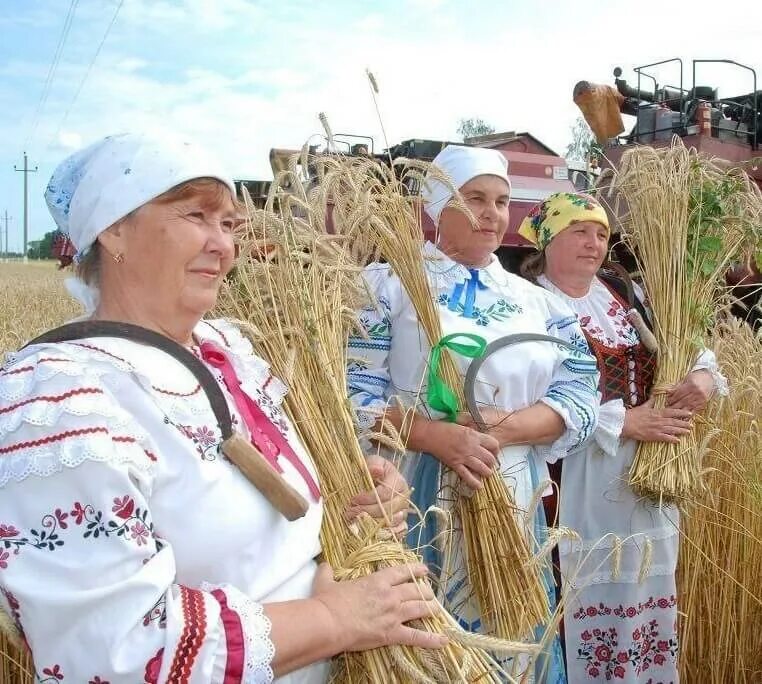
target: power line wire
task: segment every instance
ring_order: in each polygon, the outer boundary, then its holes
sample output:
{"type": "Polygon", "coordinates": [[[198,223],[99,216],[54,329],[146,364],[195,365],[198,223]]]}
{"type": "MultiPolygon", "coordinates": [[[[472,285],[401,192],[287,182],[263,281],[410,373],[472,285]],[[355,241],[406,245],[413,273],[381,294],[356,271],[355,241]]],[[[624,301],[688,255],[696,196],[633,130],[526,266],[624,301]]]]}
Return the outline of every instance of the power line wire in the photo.
{"type": "Polygon", "coordinates": [[[28,149],[30,140],[35,134],[40,117],[46,103],[70,30],[73,22],[74,16],[79,0],[71,0],[62,31],[48,71],[43,90],[37,105],[30,130],[24,142],[23,149],[28,149]]]}
{"type": "Polygon", "coordinates": [[[59,124],[53,137],[47,148],[48,150],[55,143],[63,127],[67,121],[69,115],[82,91],[85,84],[100,53],[116,21],[120,11],[124,3],[124,0],[120,0],[118,5],[95,52],[81,80],[73,98],[69,104],[60,123],[59,124]]]}

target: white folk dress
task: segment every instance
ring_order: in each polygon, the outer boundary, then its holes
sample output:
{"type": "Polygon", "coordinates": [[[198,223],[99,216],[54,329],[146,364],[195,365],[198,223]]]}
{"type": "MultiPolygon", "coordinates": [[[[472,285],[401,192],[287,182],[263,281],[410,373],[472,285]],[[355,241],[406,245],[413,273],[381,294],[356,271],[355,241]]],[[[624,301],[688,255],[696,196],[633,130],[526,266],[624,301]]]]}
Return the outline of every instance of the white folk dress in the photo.
{"type": "MultiPolygon", "coordinates": [[[[621,398],[601,403],[599,421],[593,438],[582,451],[565,460],[562,469],[559,523],[580,533],[581,542],[563,541],[559,552],[566,604],[564,618],[568,678],[570,684],[610,680],[630,684],[678,684],[677,597],[675,575],[679,543],[679,516],[675,506],[659,506],[636,496],[628,484],[628,473],[638,445],[635,440],[621,438],[626,409],[621,398]]],[[[634,347],[641,340],[626,316],[626,308],[597,277],[586,296],[572,299],[542,275],[537,282],[562,299],[576,312],[587,334],[608,347],[634,347]]],[[[704,351],[693,369],[709,368],[721,392],[728,391],[711,352],[704,351]]],[[[634,395],[632,402],[635,406],[645,399],[634,395]]],[[[636,295],[643,302],[643,292],[636,286],[636,295]]]]}
{"type": "MultiPolygon", "coordinates": [[[[439,312],[443,334],[474,333],[489,341],[515,333],[546,333],[572,342],[579,349],[574,352],[546,342],[525,343],[496,353],[482,365],[475,397],[481,405],[514,411],[542,401],[563,417],[567,430],[550,446],[505,447],[500,454],[500,468],[520,510],[527,510],[537,485],[548,478],[546,461],[554,462],[589,437],[596,426],[598,407],[597,389],[598,373],[574,313],[557,297],[504,270],[495,256],[485,269],[468,269],[452,260],[429,243],[424,250],[428,281],[439,312]]],[[[366,268],[366,279],[379,304],[362,312],[362,321],[370,337],[350,338],[348,388],[363,428],[373,424],[393,395],[430,418],[441,419],[443,414],[432,411],[425,402],[430,347],[418,321],[412,302],[389,265],[373,264],[366,268]]],[[[449,609],[464,628],[479,632],[482,620],[467,579],[462,545],[456,534],[444,597],[449,609]]],[[[427,475],[428,483],[413,476],[422,460],[421,454],[410,454],[408,471],[417,489],[422,486],[432,491],[439,506],[448,506],[441,494],[438,467],[427,475]]],[[[464,375],[471,360],[454,354],[464,375]]]]}
{"type": "MultiPolygon", "coordinates": [[[[111,337],[50,345],[37,345],[10,356],[0,371],[0,603],[16,621],[30,647],[39,681],[57,684],[255,683],[272,681],[273,643],[261,603],[306,598],[311,592],[322,512],[298,472],[283,458],[284,476],[312,503],[306,516],[292,523],[285,520],[219,451],[221,438],[213,412],[195,377],[181,364],[156,349],[111,337]]],[[[279,407],[286,390],[235,328],[223,321],[200,322],[195,331],[198,341],[212,340],[226,350],[245,392],[261,405],[314,476],[314,468],[279,407]]],[[[277,680],[289,684],[315,684],[327,681],[327,663],[317,663],[277,680]]],[[[238,430],[245,430],[230,397],[226,393],[238,430]]]]}

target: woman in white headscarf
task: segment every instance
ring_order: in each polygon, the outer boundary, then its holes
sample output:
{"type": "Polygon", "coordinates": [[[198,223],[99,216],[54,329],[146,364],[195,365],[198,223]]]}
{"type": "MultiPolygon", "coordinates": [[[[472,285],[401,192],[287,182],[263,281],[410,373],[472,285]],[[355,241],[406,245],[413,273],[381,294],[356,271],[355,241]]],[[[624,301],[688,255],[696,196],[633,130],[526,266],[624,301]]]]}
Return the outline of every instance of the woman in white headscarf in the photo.
{"type": "MultiPolygon", "coordinates": [[[[467,419],[452,423],[425,403],[429,348],[409,297],[388,265],[374,263],[366,268],[366,278],[380,306],[363,311],[362,320],[371,337],[350,339],[349,389],[363,427],[374,426],[394,395],[417,412],[408,438],[410,478],[421,510],[435,503],[448,506],[440,492],[441,464],[451,468],[469,488],[478,488],[495,467],[499,467],[520,509],[526,510],[538,485],[548,479],[547,466],[583,442],[595,428],[598,408],[596,362],[591,357],[575,314],[557,297],[504,270],[495,255],[508,225],[511,187],[505,158],[496,150],[449,145],[432,162],[449,177],[476,219],[475,226],[462,211],[450,205],[451,187],[430,177],[423,191],[424,208],[437,227],[437,244],[426,243],[424,251],[425,266],[432,295],[438,304],[443,334],[472,333],[489,341],[515,333],[537,333],[554,335],[577,346],[576,353],[542,341],[522,345],[506,353],[497,353],[483,364],[476,393],[486,423],[492,427],[484,435],[467,419]]],[[[468,581],[461,542],[456,535],[448,581],[439,587],[448,606],[464,628],[477,632],[481,630],[481,618],[468,581]]],[[[429,554],[430,564],[441,567],[437,554],[429,554]]],[[[457,357],[464,373],[470,359],[457,357]]],[[[563,681],[562,670],[547,682],[563,681]]],[[[386,415],[399,423],[400,416],[389,410],[386,415]]]]}
{"type": "MultiPolygon", "coordinates": [[[[317,567],[322,506],[313,465],[280,407],[287,390],[236,328],[228,322],[201,320],[215,303],[220,283],[232,266],[237,207],[233,182],[221,166],[192,144],[129,134],[106,138],[67,159],[55,172],[45,193],[52,215],[78,250],[79,293],[86,301],[92,321],[137,325],[167,338],[206,366],[207,379],[231,412],[238,442],[255,445],[309,505],[300,519],[287,520],[221,451],[222,434],[200,375],[153,346],[110,336],[31,345],[9,357],[0,369],[0,606],[11,615],[31,652],[39,681],[114,684],[173,682],[234,684],[260,682],[323,683],[328,677],[328,659],[339,652],[399,643],[438,648],[444,639],[404,625],[435,610],[430,590],[421,590],[410,580],[427,572],[421,565],[390,568],[354,582],[334,583],[329,566],[317,567]]],[[[401,477],[384,463],[374,463],[380,500],[396,507],[401,477]]],[[[355,501],[354,510],[381,517],[378,508],[355,501]]]]}

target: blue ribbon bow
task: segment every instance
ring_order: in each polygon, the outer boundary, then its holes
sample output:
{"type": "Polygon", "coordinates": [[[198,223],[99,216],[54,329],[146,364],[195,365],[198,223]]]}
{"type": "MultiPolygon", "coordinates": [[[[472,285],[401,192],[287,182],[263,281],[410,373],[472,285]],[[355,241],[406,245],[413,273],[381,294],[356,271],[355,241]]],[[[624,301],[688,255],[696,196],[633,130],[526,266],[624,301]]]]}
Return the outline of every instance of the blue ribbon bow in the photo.
{"type": "Polygon", "coordinates": [[[448,309],[453,312],[457,310],[459,304],[465,288],[465,299],[463,307],[462,317],[469,318],[476,318],[474,311],[477,290],[483,291],[488,287],[479,279],[479,271],[476,269],[468,269],[470,276],[465,282],[456,284],[448,302],[448,309]]]}

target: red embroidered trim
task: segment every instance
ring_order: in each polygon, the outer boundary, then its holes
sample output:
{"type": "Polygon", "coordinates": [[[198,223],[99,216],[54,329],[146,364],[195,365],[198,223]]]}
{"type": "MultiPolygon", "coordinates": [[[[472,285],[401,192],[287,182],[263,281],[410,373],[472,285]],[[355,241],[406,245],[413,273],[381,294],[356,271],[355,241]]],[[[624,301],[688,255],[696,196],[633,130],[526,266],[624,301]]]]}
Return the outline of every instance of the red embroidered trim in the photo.
{"type": "Polygon", "coordinates": [[[152,461],[156,462],[159,460],[158,459],[151,451],[144,449],[144,451],[148,458],[152,461]]]}
{"type": "Polygon", "coordinates": [[[53,357],[43,357],[36,361],[34,365],[26,366],[17,369],[0,371],[0,375],[11,375],[31,371],[39,364],[45,362],[73,362],[72,359],[53,357]]]}
{"type": "Polygon", "coordinates": [[[103,394],[102,389],[86,387],[72,390],[59,395],[44,395],[30,398],[7,407],[0,409],[0,415],[30,404],[41,401],[45,402],[56,403],[60,402],[77,395],[86,394],[103,394]]]}
{"type": "Polygon", "coordinates": [[[108,434],[107,428],[103,427],[92,427],[68,431],[36,440],[18,443],[7,447],[0,448],[0,454],[5,454],[26,448],[34,447],[59,441],[72,437],[80,436],[90,434],[101,433],[108,434]]]}
{"type": "Polygon", "coordinates": [[[230,349],[230,344],[227,339],[223,332],[213,325],[207,321],[203,321],[207,325],[219,335],[225,345],[230,349]]]}
{"type": "Polygon", "coordinates": [[[221,608],[221,618],[225,631],[227,651],[225,677],[222,684],[241,684],[244,668],[245,651],[243,627],[240,617],[235,611],[229,608],[226,595],[223,591],[218,589],[211,592],[212,596],[217,600],[221,608]]]}
{"type": "Polygon", "coordinates": [[[181,586],[181,601],[183,609],[184,625],[167,679],[167,684],[189,684],[192,670],[206,635],[206,616],[203,593],[200,591],[181,586]]]}
{"type": "Polygon", "coordinates": [[[181,393],[163,389],[152,384],[152,389],[160,393],[172,396],[179,397],[183,398],[192,396],[200,392],[202,388],[199,383],[193,391],[186,393],[181,393]]]}
{"type": "Polygon", "coordinates": [[[101,348],[96,346],[78,342],[70,343],[80,347],[99,352],[105,355],[117,360],[130,366],[132,365],[125,359],[115,355],[101,348]]]}
{"type": "MultiPolygon", "coordinates": [[[[108,435],[110,434],[108,429],[104,427],[92,427],[75,430],[67,431],[36,440],[22,442],[5,447],[0,448],[0,455],[2,455],[27,448],[35,447],[63,440],[67,438],[99,433],[108,435]]],[[[119,443],[138,443],[135,438],[128,436],[123,436],[113,435],[110,440],[119,443]]]]}
{"type": "Polygon", "coordinates": [[[26,366],[17,369],[11,370],[2,371],[1,375],[11,375],[18,374],[29,371],[34,370],[35,366],[26,366]]]}

